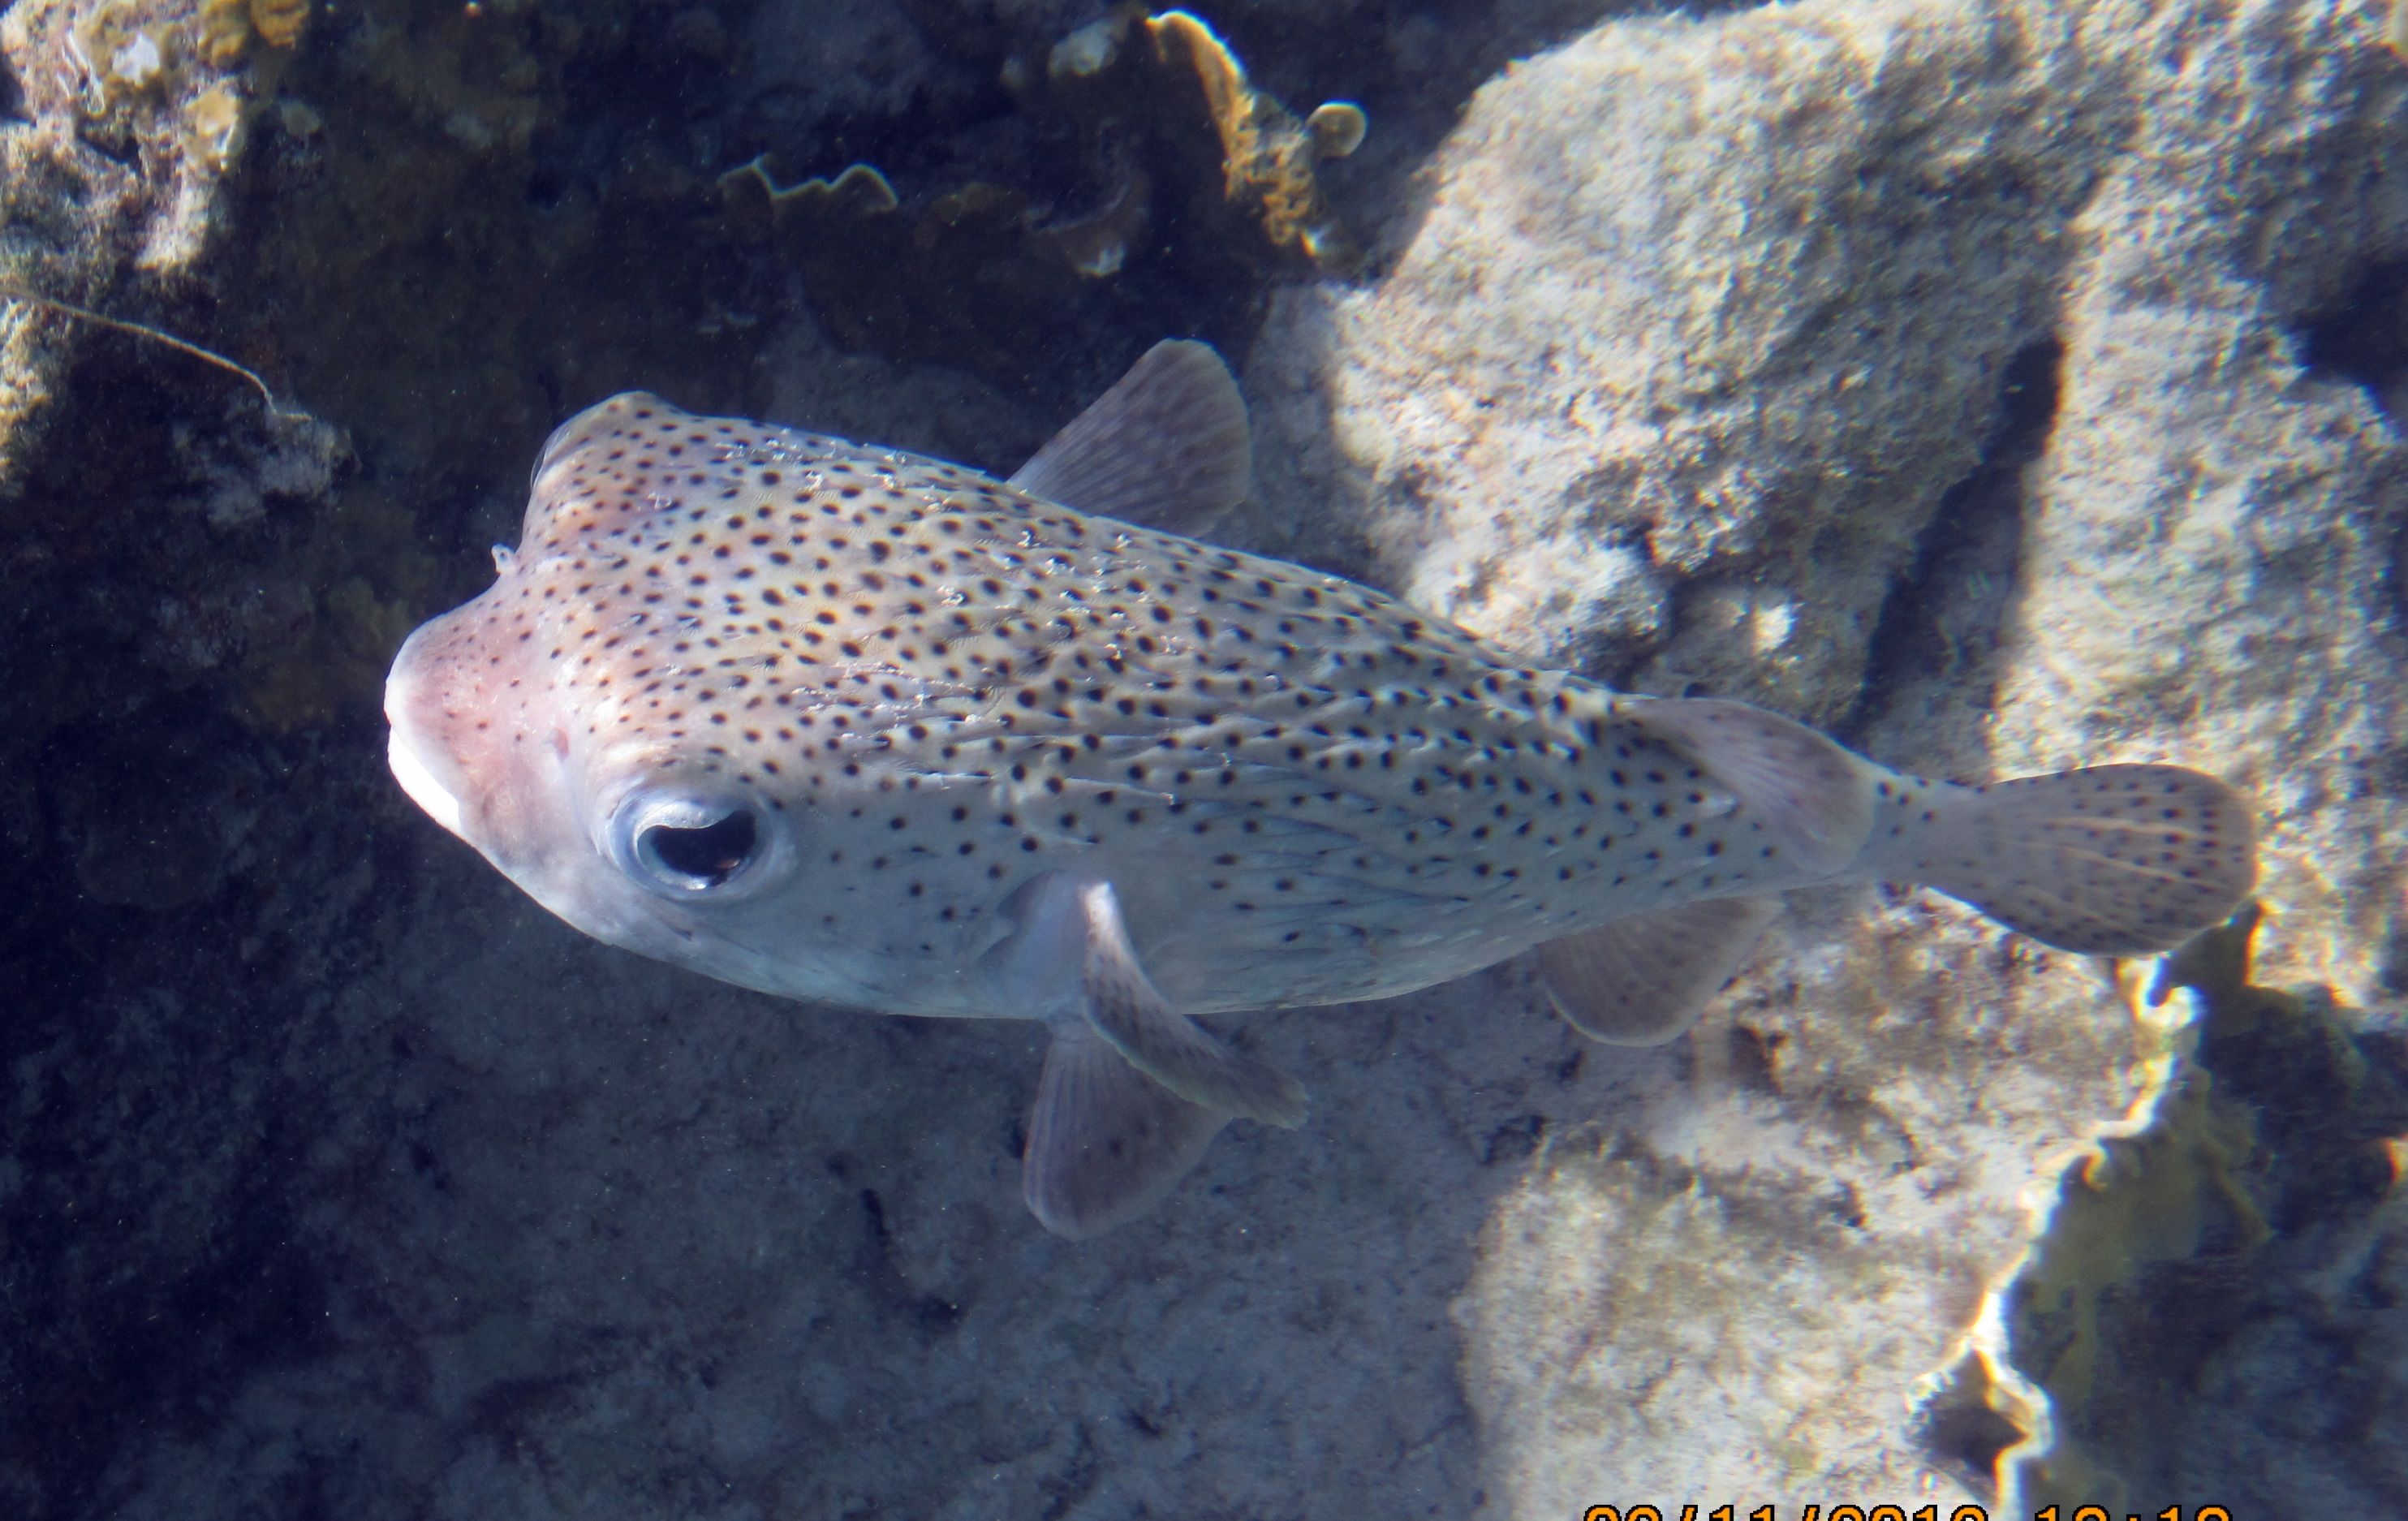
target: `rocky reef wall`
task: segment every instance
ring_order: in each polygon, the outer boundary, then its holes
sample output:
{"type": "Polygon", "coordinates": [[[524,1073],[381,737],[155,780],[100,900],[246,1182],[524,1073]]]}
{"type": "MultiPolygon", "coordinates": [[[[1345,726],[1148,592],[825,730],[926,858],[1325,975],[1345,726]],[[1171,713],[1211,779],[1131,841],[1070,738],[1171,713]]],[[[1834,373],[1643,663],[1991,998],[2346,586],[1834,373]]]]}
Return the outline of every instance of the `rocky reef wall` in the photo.
{"type": "Polygon", "coordinates": [[[2237,1514],[2403,1514],[2398,1295],[2402,724],[2398,580],[2408,341],[2408,69],[2362,0],[1832,0],[1628,16],[1573,0],[1241,1],[1182,22],[1057,0],[853,4],[15,0],[0,22],[0,1514],[28,1517],[1162,1514],[1577,1515],[1594,1502],[2226,1503],[2237,1514]],[[1259,487],[1234,537],[1386,585],[1494,639],[1641,691],[1735,696],[1811,719],[1888,764],[1971,778],[2098,760],[2174,758],[2227,775],[2263,802],[2266,913],[2194,950],[2151,1003],[2152,970],[2043,952],[1928,894],[1804,894],[1719,1010],[1671,1048],[1618,1052],[1562,1029],[1524,967],[1386,1004],[1250,1022],[1246,1038],[1317,1093],[1306,1132],[1233,1131],[1157,1216],[1091,1243],[1047,1239],[1021,1212],[1014,1180],[1035,1035],[853,1017],[737,993],[580,940],[416,813],[383,773],[377,684],[407,629],[480,587],[550,426],[623,387],[1008,468],[1154,339],[1171,333],[1220,343],[1254,405],[1259,487]]]}
{"type": "MultiPolygon", "coordinates": [[[[2253,789],[2267,808],[2265,970],[2377,1009],[2399,995],[2401,794],[2385,777],[2403,732],[2395,562],[2404,505],[2392,302],[2408,221],[2399,165],[2408,77],[2368,7],[1915,3],[1802,6],[1610,24],[1485,86],[1429,167],[1429,211],[1385,279],[1282,294],[1246,372],[1267,436],[1261,529],[1307,556],[1342,557],[1486,634],[1657,693],[1736,695],[1813,716],[1899,766],[1965,776],[2179,754],[2253,789]]],[[[1972,1313],[1964,1284],[2014,1283],[2025,1236],[2056,1196],[2030,1188],[2102,1126],[2147,1132],[2189,1037],[2123,1012],[2109,982],[1916,900],[1793,915],[1789,950],[1743,981],[1733,1016],[1694,1035],[1708,1079],[1670,1116],[1606,1119],[1495,1215],[1462,1315],[1491,1473],[1516,1514],[1563,1514],[1601,1474],[1716,1473],[1723,1491],[1773,1494],[1811,1472],[1827,1491],[2014,1493],[2054,1431],[2007,1324],[1972,1313]],[[1869,984],[1885,954],[1916,974],[1869,984]]],[[[2067,1464],[2050,1497],[2138,1506],[2218,1499],[2218,1483],[2150,1459],[2146,1483],[2067,1464]]],[[[2399,1492],[2371,1471],[2341,1510],[2386,1514],[2399,1492]]]]}

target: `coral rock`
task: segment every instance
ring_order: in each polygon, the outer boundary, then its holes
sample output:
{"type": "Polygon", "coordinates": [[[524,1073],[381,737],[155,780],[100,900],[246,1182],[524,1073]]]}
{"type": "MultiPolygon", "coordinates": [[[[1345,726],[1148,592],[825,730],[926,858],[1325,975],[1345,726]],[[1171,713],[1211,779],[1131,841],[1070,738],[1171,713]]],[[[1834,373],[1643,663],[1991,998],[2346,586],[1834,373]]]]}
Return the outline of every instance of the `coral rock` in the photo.
{"type": "MultiPolygon", "coordinates": [[[[1496,639],[1646,690],[1739,696],[1837,725],[1886,762],[1979,779],[2088,760],[2184,758],[2240,782],[2267,808],[2266,893],[2285,911],[2268,970],[2378,997],[2400,936],[2408,806],[2386,764],[2408,721],[2389,585],[2408,483],[2392,395],[2408,350],[2372,306],[2408,237],[2408,206],[2383,168],[2408,152],[2408,88],[2369,7],[2277,5],[2093,8],[1970,0],[1808,3],[1701,18],[1617,21],[1485,86],[1429,169],[1430,203],[1388,275],[1361,288],[1281,292],[1246,372],[1265,431],[1262,540],[1370,575],[1496,639]]],[[[1699,1491],[1997,1495],[2048,1442],[2048,1396],[2005,1341],[1998,1299],[2062,1169],[2098,1129],[2144,1122],[2181,1068],[2179,1026],[2140,1019],[2091,972],[1977,930],[1950,906],[1911,900],[1809,910],[1692,1043],[1698,1074],[1554,1151],[1483,1238],[1483,1268],[1457,1311],[1500,1514],[1573,1514],[1590,1494],[1647,1493],[1670,1471],[1699,1491]],[[1963,1364],[1988,1324],[1990,1369],[1963,1364]]]]}

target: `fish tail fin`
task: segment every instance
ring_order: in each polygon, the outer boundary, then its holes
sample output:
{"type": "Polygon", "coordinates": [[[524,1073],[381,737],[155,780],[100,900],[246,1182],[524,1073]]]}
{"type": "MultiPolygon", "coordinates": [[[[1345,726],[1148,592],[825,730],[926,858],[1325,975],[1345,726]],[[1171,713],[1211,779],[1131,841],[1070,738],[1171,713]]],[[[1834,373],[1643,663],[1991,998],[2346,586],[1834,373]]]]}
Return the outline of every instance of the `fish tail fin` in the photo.
{"type": "Polygon", "coordinates": [[[2226,919],[2253,885],[2257,874],[2255,825],[2248,801],[2228,784],[2196,770],[2163,765],[2116,765],[2090,768],[1973,787],[1902,780],[1883,786],[1871,846],[1853,876],[1925,885],[1963,900],[2023,933],[2058,949],[2093,954],[2133,955],[2161,952],[2226,919]]]}

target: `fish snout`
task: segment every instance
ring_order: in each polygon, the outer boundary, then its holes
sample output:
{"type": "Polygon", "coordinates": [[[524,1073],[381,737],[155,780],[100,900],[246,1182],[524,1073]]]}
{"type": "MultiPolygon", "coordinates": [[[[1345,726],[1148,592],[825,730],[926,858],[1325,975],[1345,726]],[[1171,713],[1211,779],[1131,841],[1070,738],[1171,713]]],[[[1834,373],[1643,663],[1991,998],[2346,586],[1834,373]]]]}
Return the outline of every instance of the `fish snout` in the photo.
{"type": "Polygon", "coordinates": [[[514,681],[508,662],[497,666],[485,655],[494,630],[475,602],[423,625],[404,643],[387,678],[388,762],[400,785],[427,814],[517,880],[558,859],[566,846],[581,846],[566,770],[568,742],[541,698],[514,681]]]}
{"type": "Polygon", "coordinates": [[[404,791],[431,817],[453,834],[475,845],[464,825],[461,798],[466,789],[466,774],[458,756],[442,741],[451,715],[444,711],[442,694],[424,680],[426,645],[438,624],[433,622],[414,631],[397,654],[386,682],[384,709],[389,725],[388,765],[404,791]]]}

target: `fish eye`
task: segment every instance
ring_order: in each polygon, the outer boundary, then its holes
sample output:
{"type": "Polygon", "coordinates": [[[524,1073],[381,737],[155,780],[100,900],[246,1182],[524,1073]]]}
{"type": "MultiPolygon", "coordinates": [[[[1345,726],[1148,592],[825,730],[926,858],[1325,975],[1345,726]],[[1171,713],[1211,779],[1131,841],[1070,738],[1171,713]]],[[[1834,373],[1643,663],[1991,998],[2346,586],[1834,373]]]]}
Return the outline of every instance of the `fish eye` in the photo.
{"type": "Polygon", "coordinates": [[[746,797],[638,792],[623,802],[612,819],[609,852],[621,867],[647,887],[674,898],[723,897],[761,885],[779,851],[777,835],[768,828],[764,811],[746,797]]]}
{"type": "Polygon", "coordinates": [[[754,848],[756,833],[753,818],[750,811],[737,809],[716,823],[692,828],[655,824],[641,830],[636,841],[638,854],[649,867],[710,886],[720,886],[746,865],[754,848]]]}

